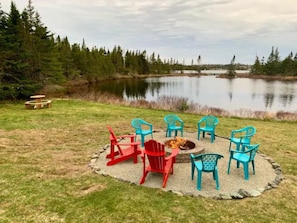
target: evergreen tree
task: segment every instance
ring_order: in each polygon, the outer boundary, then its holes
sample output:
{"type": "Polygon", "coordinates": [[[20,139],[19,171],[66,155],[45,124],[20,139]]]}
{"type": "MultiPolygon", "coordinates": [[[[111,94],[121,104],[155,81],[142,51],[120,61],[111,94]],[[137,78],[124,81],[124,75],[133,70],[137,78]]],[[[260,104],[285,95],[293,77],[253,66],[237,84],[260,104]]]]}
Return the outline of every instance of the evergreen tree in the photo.
{"type": "Polygon", "coordinates": [[[236,59],[235,55],[234,55],[228,67],[227,72],[227,76],[233,78],[231,77],[235,77],[236,72],[235,61],[235,57],[236,59]]]}
{"type": "Polygon", "coordinates": [[[258,56],[256,56],[256,59],[254,64],[251,69],[251,74],[260,75],[258,74],[263,74],[263,65],[261,64],[258,56]]]}
{"type": "Polygon", "coordinates": [[[201,55],[199,55],[197,59],[197,70],[200,75],[201,72],[201,55]]]}
{"type": "Polygon", "coordinates": [[[280,60],[278,49],[277,47],[275,51],[273,46],[270,54],[267,60],[266,66],[265,67],[265,71],[266,75],[272,75],[279,74],[280,60]]]}

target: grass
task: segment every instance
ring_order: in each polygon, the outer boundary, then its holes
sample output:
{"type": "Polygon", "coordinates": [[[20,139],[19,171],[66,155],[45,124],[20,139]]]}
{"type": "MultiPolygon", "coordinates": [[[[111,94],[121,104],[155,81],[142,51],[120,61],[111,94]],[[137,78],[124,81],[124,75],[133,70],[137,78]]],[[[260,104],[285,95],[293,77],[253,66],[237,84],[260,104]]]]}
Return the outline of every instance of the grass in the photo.
{"type": "MultiPolygon", "coordinates": [[[[297,122],[279,121],[272,119],[255,119],[224,117],[220,116],[216,134],[228,137],[232,129],[237,129],[247,125],[253,125],[258,129],[253,141],[261,144],[260,151],[270,156],[281,165],[283,173],[286,178],[277,188],[266,192],[259,197],[240,200],[215,200],[197,197],[180,196],[157,189],[153,189],[120,181],[93,173],[88,164],[92,155],[108,142],[108,133],[106,126],[110,124],[118,135],[133,132],[130,122],[133,118],[140,117],[154,124],[155,129],[165,129],[163,117],[170,112],[159,109],[149,109],[120,105],[116,105],[78,100],[53,100],[53,108],[38,110],[26,110],[23,103],[9,104],[0,104],[0,222],[200,222],[204,221],[215,222],[296,222],[297,216],[297,208],[295,200],[297,199],[297,144],[296,140],[297,122]]],[[[198,121],[203,115],[180,113],[176,112],[185,122],[185,131],[196,131],[198,121]]]]}

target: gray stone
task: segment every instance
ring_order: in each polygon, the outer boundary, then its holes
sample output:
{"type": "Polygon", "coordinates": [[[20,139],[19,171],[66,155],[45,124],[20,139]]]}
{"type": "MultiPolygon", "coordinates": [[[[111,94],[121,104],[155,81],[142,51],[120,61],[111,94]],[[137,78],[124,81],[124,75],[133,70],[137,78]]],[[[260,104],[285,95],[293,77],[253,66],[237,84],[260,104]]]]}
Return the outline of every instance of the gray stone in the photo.
{"type": "Polygon", "coordinates": [[[280,167],[280,165],[278,163],[274,162],[273,161],[272,166],[275,170],[276,169],[280,167]]]}
{"type": "Polygon", "coordinates": [[[273,188],[277,188],[277,184],[273,181],[271,182],[270,182],[267,184],[273,188]]]}
{"type": "Polygon", "coordinates": [[[92,155],[91,159],[95,159],[99,158],[99,154],[96,153],[92,155]]]}
{"type": "Polygon", "coordinates": [[[220,194],[219,197],[220,199],[227,200],[231,200],[232,198],[233,197],[229,194],[220,194]]]}
{"type": "Polygon", "coordinates": [[[261,195],[261,192],[260,192],[256,190],[250,190],[249,192],[252,197],[257,197],[261,195]]]}
{"type": "Polygon", "coordinates": [[[261,193],[263,193],[266,189],[263,187],[259,188],[257,188],[257,192],[258,191],[261,193]]]}
{"type": "Polygon", "coordinates": [[[242,195],[237,192],[231,192],[230,195],[232,198],[237,199],[241,199],[244,197],[242,195]]]}
{"type": "Polygon", "coordinates": [[[250,193],[243,189],[241,189],[237,192],[240,194],[244,197],[249,197],[252,195],[250,193]]]}
{"type": "Polygon", "coordinates": [[[171,192],[179,196],[183,196],[183,193],[178,191],[173,191],[171,192]]]}
{"type": "Polygon", "coordinates": [[[110,146],[110,144],[106,144],[103,148],[105,150],[107,150],[110,146]]]}

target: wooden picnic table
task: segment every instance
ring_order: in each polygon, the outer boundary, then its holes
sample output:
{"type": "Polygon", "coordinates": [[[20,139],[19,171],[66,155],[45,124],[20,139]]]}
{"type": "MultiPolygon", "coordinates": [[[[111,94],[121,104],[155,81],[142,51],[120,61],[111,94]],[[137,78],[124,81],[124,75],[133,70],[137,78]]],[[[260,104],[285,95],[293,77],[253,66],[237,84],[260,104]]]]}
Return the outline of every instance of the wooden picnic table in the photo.
{"type": "Polygon", "coordinates": [[[34,95],[30,96],[30,100],[31,98],[32,100],[25,102],[25,107],[29,109],[31,108],[38,109],[45,108],[43,107],[49,108],[51,104],[51,100],[44,100],[45,96],[45,95],[40,94],[38,95],[34,95]]]}

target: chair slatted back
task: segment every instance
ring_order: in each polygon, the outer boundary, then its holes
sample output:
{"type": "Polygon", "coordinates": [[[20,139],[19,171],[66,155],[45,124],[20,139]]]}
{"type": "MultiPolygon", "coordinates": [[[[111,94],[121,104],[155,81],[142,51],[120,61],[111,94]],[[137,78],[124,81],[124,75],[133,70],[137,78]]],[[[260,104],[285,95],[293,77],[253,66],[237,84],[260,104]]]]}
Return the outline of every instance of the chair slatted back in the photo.
{"type": "Polygon", "coordinates": [[[107,126],[108,129],[110,133],[110,137],[109,137],[111,142],[111,146],[112,148],[115,144],[116,145],[120,154],[123,155],[122,149],[121,148],[118,144],[118,141],[116,136],[113,130],[110,126],[107,126]]]}
{"type": "Polygon", "coordinates": [[[144,143],[145,147],[144,153],[145,153],[147,157],[151,167],[153,170],[161,172],[164,171],[165,161],[165,154],[166,156],[165,148],[164,144],[162,144],[158,142],[153,140],[150,140],[144,143]]]}
{"type": "Polygon", "coordinates": [[[206,116],[205,119],[206,123],[206,127],[215,127],[218,123],[218,119],[216,117],[212,116],[206,116]]]}
{"type": "Polygon", "coordinates": [[[177,118],[173,115],[168,115],[165,117],[165,121],[168,125],[169,126],[175,126],[176,124],[177,118]]]}
{"type": "Polygon", "coordinates": [[[256,129],[252,126],[248,126],[244,128],[245,132],[245,134],[244,139],[250,142],[250,141],[252,137],[256,132],[256,129]]]}
{"type": "Polygon", "coordinates": [[[203,171],[207,172],[211,172],[214,171],[214,170],[217,165],[218,159],[221,158],[222,158],[222,156],[218,154],[204,154],[202,155],[201,156],[202,163],[203,169],[203,171]]]}
{"type": "Polygon", "coordinates": [[[138,118],[134,119],[133,119],[131,123],[134,128],[135,128],[136,134],[139,133],[141,133],[143,120],[142,120],[138,118]]]}

